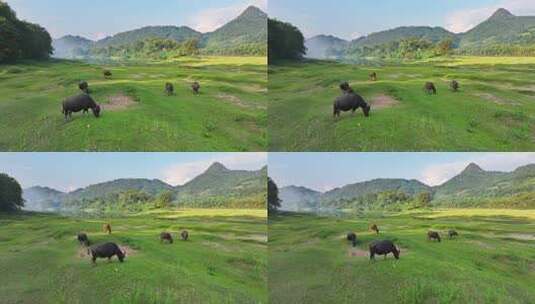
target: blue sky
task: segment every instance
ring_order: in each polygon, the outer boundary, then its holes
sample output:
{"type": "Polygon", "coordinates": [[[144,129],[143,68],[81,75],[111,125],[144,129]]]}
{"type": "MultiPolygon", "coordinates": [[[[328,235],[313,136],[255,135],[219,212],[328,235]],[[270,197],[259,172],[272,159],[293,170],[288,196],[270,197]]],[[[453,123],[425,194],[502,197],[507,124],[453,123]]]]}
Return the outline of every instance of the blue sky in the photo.
{"type": "Polygon", "coordinates": [[[160,179],[173,185],[183,184],[204,171],[215,161],[221,162],[230,169],[258,170],[267,164],[267,153],[0,153],[0,172],[5,173],[17,179],[23,188],[39,185],[51,187],[63,191],[71,191],[81,187],[96,183],[122,178],[139,178],[160,179]]]}
{"type": "Polygon", "coordinates": [[[120,32],[150,25],[186,25],[202,32],[208,32],[216,29],[240,14],[249,5],[255,5],[267,11],[266,0],[204,0],[200,1],[174,0],[95,0],[88,1],[78,0],[7,0],[6,2],[13,8],[21,19],[40,24],[46,28],[55,39],[67,34],[80,35],[92,39],[99,39],[120,32]]]}
{"type": "Polygon", "coordinates": [[[476,163],[486,170],[497,171],[511,171],[522,165],[535,164],[535,153],[270,153],[268,157],[268,168],[269,176],[275,180],[279,187],[291,185],[302,186],[321,191],[325,191],[351,183],[366,181],[377,178],[395,178],[416,179],[431,185],[438,185],[462,171],[471,162],[476,163]]]}
{"type": "Polygon", "coordinates": [[[441,26],[456,32],[462,32],[471,28],[487,18],[499,8],[503,7],[518,15],[535,15],[535,0],[529,0],[402,0],[339,0],[335,1],[325,0],[269,0],[268,7],[268,12],[271,17],[290,22],[299,27],[307,38],[319,34],[331,34],[347,39],[353,39],[363,35],[400,26],[418,25],[441,26]]]}

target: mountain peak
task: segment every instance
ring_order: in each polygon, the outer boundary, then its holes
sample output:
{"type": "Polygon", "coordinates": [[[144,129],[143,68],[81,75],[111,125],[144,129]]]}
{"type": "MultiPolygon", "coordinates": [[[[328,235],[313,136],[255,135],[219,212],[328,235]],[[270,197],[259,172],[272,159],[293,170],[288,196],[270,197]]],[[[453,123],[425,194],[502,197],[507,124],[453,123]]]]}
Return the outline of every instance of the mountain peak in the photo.
{"type": "Polygon", "coordinates": [[[207,172],[224,172],[229,171],[222,163],[218,162],[214,162],[206,171],[207,172]]]}
{"type": "Polygon", "coordinates": [[[247,7],[247,9],[243,11],[241,15],[237,18],[247,18],[251,17],[255,18],[260,17],[267,17],[266,13],[264,12],[259,8],[255,6],[251,5],[252,6],[247,7]]]}
{"type": "Polygon", "coordinates": [[[496,19],[505,18],[514,17],[514,15],[510,12],[507,10],[503,8],[499,8],[490,18],[491,19],[496,19]]]}
{"type": "Polygon", "coordinates": [[[481,167],[474,163],[470,163],[464,170],[462,173],[478,173],[485,172],[481,167]]]}

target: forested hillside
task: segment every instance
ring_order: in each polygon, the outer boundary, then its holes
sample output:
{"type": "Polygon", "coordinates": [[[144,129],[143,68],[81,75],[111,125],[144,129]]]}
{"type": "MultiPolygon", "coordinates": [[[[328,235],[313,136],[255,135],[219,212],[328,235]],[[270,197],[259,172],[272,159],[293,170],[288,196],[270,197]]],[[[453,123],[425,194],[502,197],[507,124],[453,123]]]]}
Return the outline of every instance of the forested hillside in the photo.
{"type": "Polygon", "coordinates": [[[52,40],[48,32],[40,25],[27,22],[18,19],[15,12],[10,8],[8,4],[0,0],[0,63],[11,62],[21,59],[47,59],[53,51],[52,46],[52,40]]]}
{"type": "Polygon", "coordinates": [[[462,172],[440,185],[431,187],[415,180],[393,179],[381,179],[351,184],[322,193],[303,187],[288,186],[280,189],[283,210],[306,210],[321,208],[387,209],[396,210],[432,207],[469,207],[535,209],[535,165],[527,165],[510,172],[485,171],[477,165],[472,163],[467,166],[462,172]]]}
{"type": "Polygon", "coordinates": [[[80,210],[99,211],[125,210],[132,211],[138,211],[148,208],[159,208],[168,206],[214,208],[265,208],[267,175],[267,166],[257,171],[231,170],[219,163],[213,163],[207,170],[184,185],[172,186],[160,180],[138,179],[120,179],[88,186],[68,193],[64,193],[50,188],[38,186],[24,189],[23,194],[26,201],[26,209],[42,211],[76,211],[80,210]]]}
{"type": "Polygon", "coordinates": [[[142,59],[146,58],[161,59],[202,54],[209,55],[258,56],[267,55],[267,15],[257,7],[250,6],[242,14],[213,32],[201,33],[186,26],[149,26],[124,32],[96,41],[91,41],[82,37],[65,36],[54,41],[55,47],[54,57],[62,58],[113,57],[128,59],[142,59]]]}

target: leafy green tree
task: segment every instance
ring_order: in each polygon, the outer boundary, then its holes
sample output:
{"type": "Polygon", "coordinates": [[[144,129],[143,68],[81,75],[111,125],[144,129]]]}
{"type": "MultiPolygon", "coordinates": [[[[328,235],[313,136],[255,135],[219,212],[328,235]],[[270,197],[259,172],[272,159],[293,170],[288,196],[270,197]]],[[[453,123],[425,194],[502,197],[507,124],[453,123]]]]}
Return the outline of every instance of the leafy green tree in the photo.
{"type": "Polygon", "coordinates": [[[425,208],[429,207],[432,197],[431,193],[427,192],[420,192],[416,197],[416,203],[419,207],[424,208],[425,208]]]}
{"type": "Polygon", "coordinates": [[[21,209],[24,205],[24,200],[22,197],[22,189],[19,183],[15,179],[11,177],[6,174],[0,174],[0,211],[15,211],[21,209]]]}
{"type": "Polygon", "coordinates": [[[453,45],[453,40],[450,38],[448,38],[441,41],[437,44],[437,51],[439,55],[444,56],[450,55],[453,49],[454,43],[453,45]]]}
{"type": "Polygon", "coordinates": [[[199,52],[199,43],[198,39],[194,39],[196,38],[192,39],[189,39],[183,43],[183,47],[185,54],[186,55],[190,56],[193,55],[197,55],[199,52]]]}
{"type": "Polygon", "coordinates": [[[156,207],[159,208],[165,208],[170,207],[174,199],[174,193],[171,191],[164,191],[159,194],[156,199],[156,207]]]}
{"type": "Polygon", "coordinates": [[[14,11],[9,7],[7,3],[0,1],[0,63],[14,61],[18,59],[46,59],[53,53],[52,40],[49,34],[45,29],[38,25],[18,20],[14,11]]]}
{"type": "Polygon", "coordinates": [[[268,189],[267,187],[268,193],[268,210],[270,213],[276,211],[281,205],[280,206],[279,192],[278,188],[276,184],[272,179],[268,177],[268,189]]]}
{"type": "Polygon", "coordinates": [[[305,40],[303,35],[299,29],[291,24],[282,22],[274,19],[268,19],[268,58],[270,62],[280,59],[299,60],[306,54],[306,48],[304,44],[305,40]]]}

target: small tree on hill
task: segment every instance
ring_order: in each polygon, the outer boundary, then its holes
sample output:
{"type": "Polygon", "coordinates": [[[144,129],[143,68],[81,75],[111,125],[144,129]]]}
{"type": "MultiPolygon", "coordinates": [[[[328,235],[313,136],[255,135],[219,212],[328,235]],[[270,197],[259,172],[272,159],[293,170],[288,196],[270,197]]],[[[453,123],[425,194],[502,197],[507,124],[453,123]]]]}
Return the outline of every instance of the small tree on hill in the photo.
{"type": "Polygon", "coordinates": [[[0,211],[6,211],[8,212],[20,210],[24,205],[24,200],[22,197],[22,189],[19,183],[13,178],[7,175],[2,173],[0,176],[0,211]]]}
{"type": "Polygon", "coordinates": [[[417,206],[422,207],[420,208],[425,208],[429,207],[430,203],[432,199],[431,193],[427,192],[420,192],[416,197],[416,202],[417,206]]]}
{"type": "Polygon", "coordinates": [[[268,211],[269,213],[277,211],[277,209],[281,207],[280,203],[279,194],[278,188],[276,184],[272,179],[268,177],[268,211]]]}
{"type": "Polygon", "coordinates": [[[453,41],[450,37],[439,42],[437,46],[437,50],[438,54],[442,56],[446,56],[450,54],[453,49],[453,41]]]}
{"type": "Polygon", "coordinates": [[[164,191],[159,194],[156,199],[156,207],[159,208],[165,208],[170,207],[174,199],[174,193],[171,191],[164,191]]]}

